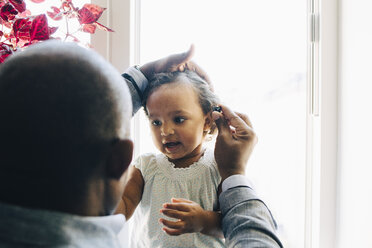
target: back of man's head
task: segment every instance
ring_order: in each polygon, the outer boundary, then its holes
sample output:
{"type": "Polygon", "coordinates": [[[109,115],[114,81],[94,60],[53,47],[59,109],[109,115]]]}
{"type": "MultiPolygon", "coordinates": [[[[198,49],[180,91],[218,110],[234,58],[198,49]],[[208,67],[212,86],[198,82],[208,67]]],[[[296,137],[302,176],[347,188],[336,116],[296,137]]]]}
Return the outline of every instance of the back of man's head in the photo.
{"type": "Polygon", "coordinates": [[[115,141],[128,138],[131,112],[132,108],[129,92],[120,74],[102,58],[93,52],[76,45],[54,41],[47,41],[29,48],[9,58],[4,64],[0,65],[0,180],[2,191],[9,191],[5,195],[0,193],[0,201],[19,202],[15,199],[19,193],[23,198],[21,202],[30,202],[32,198],[53,198],[55,193],[54,189],[62,189],[67,193],[84,191],[91,178],[96,177],[105,163],[111,146],[115,141]],[[28,194],[22,192],[22,186],[25,192],[29,191],[30,199],[26,199],[28,194]]]}

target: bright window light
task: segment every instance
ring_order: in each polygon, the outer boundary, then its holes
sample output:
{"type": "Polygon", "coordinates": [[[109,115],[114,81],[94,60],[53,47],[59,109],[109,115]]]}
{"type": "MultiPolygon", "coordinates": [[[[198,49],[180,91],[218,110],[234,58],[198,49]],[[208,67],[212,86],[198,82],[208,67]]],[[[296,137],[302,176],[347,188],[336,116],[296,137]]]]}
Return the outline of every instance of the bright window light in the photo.
{"type": "MultiPolygon", "coordinates": [[[[203,67],[212,79],[217,93],[224,103],[236,110],[248,114],[258,135],[259,141],[249,162],[247,173],[258,193],[269,206],[278,223],[280,237],[285,247],[304,247],[305,205],[306,104],[306,86],[307,32],[306,1],[292,0],[264,0],[258,1],[236,0],[225,1],[207,0],[191,0],[187,1],[171,0],[141,0],[140,63],[148,62],[172,53],[185,51],[191,43],[196,45],[196,54],[194,60],[203,67]]],[[[140,137],[140,153],[155,151],[149,131],[146,117],[142,116],[140,137]]]]}
{"type": "MultiPolygon", "coordinates": [[[[44,14],[48,11],[53,12],[50,8],[51,6],[60,7],[61,5],[61,0],[48,0],[41,3],[34,3],[31,1],[26,0],[26,7],[31,11],[32,15],[44,14]]],[[[79,31],[80,26],[77,18],[69,19],[68,25],[69,33],[76,37],[80,42],[81,46],[90,43],[90,35],[91,34],[79,31]]],[[[48,22],[49,26],[54,27],[58,27],[57,32],[51,36],[61,39],[62,41],[65,40],[65,34],[67,33],[67,29],[66,22],[64,18],[59,21],[55,21],[48,17],[48,22]]],[[[85,4],[91,2],[88,0],[74,0],[73,3],[75,6],[81,8],[85,4]]],[[[71,37],[66,40],[68,41],[72,41],[71,37]]]]}

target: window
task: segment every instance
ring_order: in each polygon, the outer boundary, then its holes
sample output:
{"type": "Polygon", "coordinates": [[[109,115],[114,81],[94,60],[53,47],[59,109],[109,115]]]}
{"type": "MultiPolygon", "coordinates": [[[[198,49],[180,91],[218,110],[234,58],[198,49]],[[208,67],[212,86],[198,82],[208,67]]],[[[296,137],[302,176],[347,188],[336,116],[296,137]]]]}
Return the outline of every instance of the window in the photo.
{"type": "MultiPolygon", "coordinates": [[[[192,42],[197,46],[195,59],[209,74],[222,101],[234,109],[248,114],[259,137],[259,141],[249,163],[247,174],[253,183],[257,191],[268,204],[278,223],[280,235],[285,247],[304,247],[305,211],[306,129],[306,80],[307,40],[307,1],[290,0],[280,1],[271,0],[259,1],[233,0],[234,1],[191,0],[186,2],[173,0],[142,0],[140,8],[140,64],[169,54],[186,50],[192,42]]],[[[155,151],[149,134],[146,118],[142,116],[140,123],[141,127],[139,153],[155,151]]]]}
{"type": "MultiPolygon", "coordinates": [[[[96,33],[92,38],[93,46],[121,72],[130,65],[144,63],[171,53],[185,51],[192,42],[197,46],[195,60],[209,73],[222,100],[235,109],[249,114],[259,138],[259,142],[249,163],[248,174],[258,192],[269,205],[278,222],[281,237],[286,247],[325,248],[336,247],[338,214],[337,199],[337,123],[338,29],[338,0],[292,0],[276,1],[272,0],[254,1],[238,0],[222,1],[138,0],[109,1],[95,0],[91,2],[108,7],[102,23],[114,29],[115,33],[96,33]]],[[[147,119],[140,113],[134,120],[134,136],[137,154],[155,150],[149,135],[147,119]]],[[[122,240],[128,240],[128,233],[123,231],[122,240]]]]}

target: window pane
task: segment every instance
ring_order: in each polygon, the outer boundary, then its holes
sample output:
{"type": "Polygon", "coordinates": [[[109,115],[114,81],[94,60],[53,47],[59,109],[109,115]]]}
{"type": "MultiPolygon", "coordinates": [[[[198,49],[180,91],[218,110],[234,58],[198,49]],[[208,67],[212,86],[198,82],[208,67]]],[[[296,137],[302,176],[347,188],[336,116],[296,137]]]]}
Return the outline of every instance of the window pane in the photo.
{"type": "MultiPolygon", "coordinates": [[[[194,60],[208,72],[215,86],[216,91],[224,103],[239,111],[248,114],[258,135],[259,141],[249,162],[247,173],[259,194],[269,206],[278,223],[280,235],[285,247],[304,247],[305,197],[305,156],[306,116],[306,20],[306,1],[290,0],[264,0],[258,1],[236,0],[225,1],[207,0],[190,0],[186,2],[177,0],[141,0],[141,42],[140,47],[142,63],[153,60],[168,54],[186,50],[191,43],[196,44],[196,54],[194,60]]],[[[140,153],[154,151],[149,132],[141,132],[148,127],[145,117],[142,117],[140,140],[140,153]]]]}

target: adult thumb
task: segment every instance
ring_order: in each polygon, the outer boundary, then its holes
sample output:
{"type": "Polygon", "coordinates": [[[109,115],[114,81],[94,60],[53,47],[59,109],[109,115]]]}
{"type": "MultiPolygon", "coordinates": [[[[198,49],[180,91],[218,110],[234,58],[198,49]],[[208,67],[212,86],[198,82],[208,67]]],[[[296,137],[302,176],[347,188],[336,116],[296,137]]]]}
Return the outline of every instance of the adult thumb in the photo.
{"type": "Polygon", "coordinates": [[[174,65],[179,65],[187,62],[190,61],[193,56],[195,52],[195,49],[193,44],[192,44],[189,49],[188,51],[182,53],[171,55],[168,58],[168,63],[170,63],[174,65]]]}
{"type": "Polygon", "coordinates": [[[218,136],[222,135],[223,133],[230,132],[230,128],[227,121],[224,117],[222,113],[215,111],[213,112],[212,113],[212,117],[215,122],[218,129],[218,136]]]}
{"type": "Polygon", "coordinates": [[[190,60],[194,55],[195,51],[195,47],[194,44],[191,44],[189,50],[184,53],[184,58],[183,58],[185,62],[190,60]]]}

